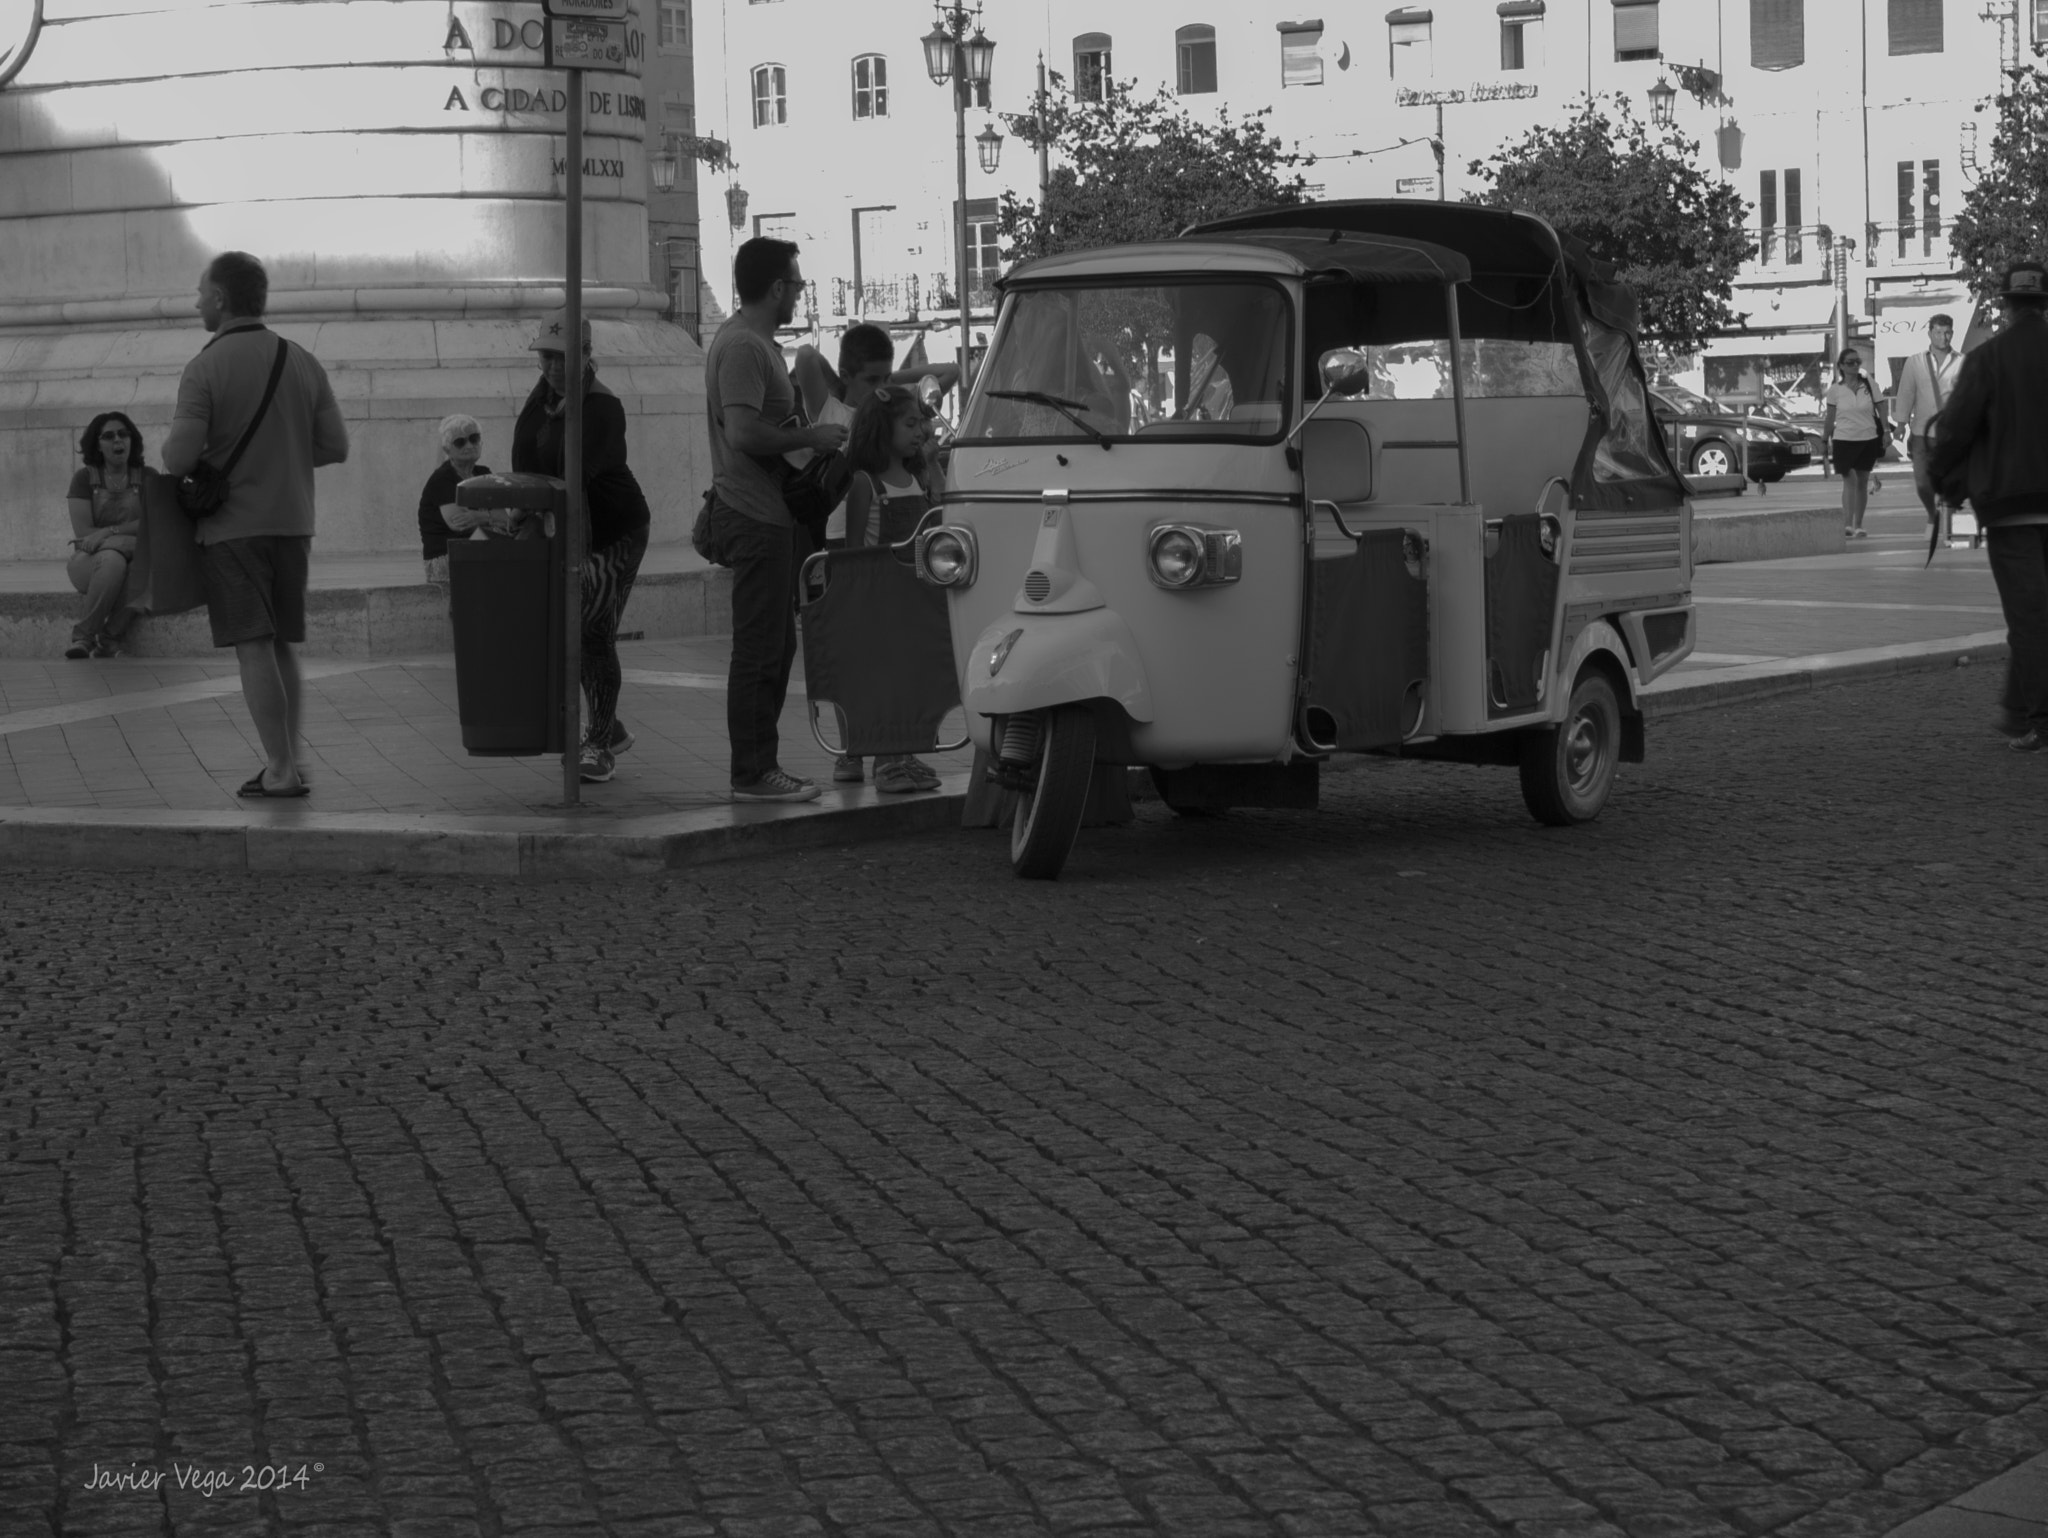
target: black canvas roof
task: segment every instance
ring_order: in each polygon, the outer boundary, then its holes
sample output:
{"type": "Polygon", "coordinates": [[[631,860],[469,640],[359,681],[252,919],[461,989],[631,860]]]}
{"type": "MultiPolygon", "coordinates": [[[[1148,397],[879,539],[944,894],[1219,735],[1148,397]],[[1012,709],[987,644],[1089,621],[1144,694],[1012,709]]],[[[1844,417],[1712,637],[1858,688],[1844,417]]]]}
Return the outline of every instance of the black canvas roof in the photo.
{"type": "Polygon", "coordinates": [[[1352,233],[1316,222],[1312,224],[1297,219],[1290,225],[1235,231],[1207,229],[1198,237],[1206,243],[1245,242],[1281,252],[1299,263],[1308,277],[1323,273],[1360,281],[1449,283],[1469,281],[1473,270],[1468,260],[1456,250],[1426,240],[1397,235],[1352,233]]]}

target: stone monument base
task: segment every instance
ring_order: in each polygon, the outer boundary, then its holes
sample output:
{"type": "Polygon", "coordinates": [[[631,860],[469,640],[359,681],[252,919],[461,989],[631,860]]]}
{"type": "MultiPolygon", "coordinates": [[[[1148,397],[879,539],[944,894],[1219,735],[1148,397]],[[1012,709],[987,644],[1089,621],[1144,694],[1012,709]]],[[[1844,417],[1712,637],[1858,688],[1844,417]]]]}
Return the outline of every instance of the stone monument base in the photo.
{"type": "MultiPolygon", "coordinates": [[[[466,411],[482,424],[484,464],[509,470],[513,422],[539,371],[529,344],[540,316],[563,304],[562,288],[535,285],[487,291],[473,289],[274,293],[266,324],[309,349],[326,370],[350,434],[349,460],[317,473],[318,549],[331,554],[379,555],[418,551],[417,508],[422,487],[439,462],[437,426],[446,415],[466,411]]],[[[181,370],[208,339],[188,301],[155,301],[156,315],[92,313],[114,306],[63,306],[80,312],[30,326],[0,327],[0,561],[64,559],[72,536],[65,498],[85,426],[101,410],[123,410],[143,433],[146,461],[154,464],[171,419],[181,370]]],[[[654,543],[686,539],[710,471],[701,350],[684,330],[658,318],[659,294],[633,289],[585,288],[598,376],[626,406],[630,463],[650,503],[654,543]]]]}

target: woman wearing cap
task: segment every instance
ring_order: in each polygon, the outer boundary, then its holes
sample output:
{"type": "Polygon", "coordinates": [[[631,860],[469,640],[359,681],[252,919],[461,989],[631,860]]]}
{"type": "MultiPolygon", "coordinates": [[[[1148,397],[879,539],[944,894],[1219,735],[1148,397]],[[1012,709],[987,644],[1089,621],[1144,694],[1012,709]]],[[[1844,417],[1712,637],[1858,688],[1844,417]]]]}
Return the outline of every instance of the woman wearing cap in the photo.
{"type": "Polygon", "coordinates": [[[1833,466],[1843,477],[1842,507],[1845,519],[1845,535],[1850,538],[1867,538],[1863,525],[1871,471],[1877,462],[1886,433],[1885,408],[1862,373],[1860,355],[1853,349],[1845,349],[1837,364],[1836,381],[1827,392],[1822,432],[1824,443],[1831,444],[1833,466]]]}
{"type": "Polygon", "coordinates": [[[417,511],[427,578],[430,583],[448,582],[447,546],[451,539],[465,539],[488,515],[456,506],[456,486],[467,477],[491,473],[488,466],[480,463],[481,429],[475,417],[459,413],[443,419],[437,432],[442,461],[424,485],[417,511]]]}
{"type": "MultiPolygon", "coordinates": [[[[618,398],[598,380],[591,362],[590,322],[582,322],[583,474],[589,534],[588,555],[582,569],[581,681],[589,709],[589,721],[581,751],[581,780],[599,784],[613,777],[615,756],[632,746],[634,738],[615,714],[622,675],[616,645],[619,621],[646,548],[650,518],[644,495],[627,464],[626,415],[618,398]]],[[[539,354],[542,377],[526,401],[515,423],[512,452],[513,470],[561,477],[565,471],[566,390],[568,383],[565,318],[559,314],[542,325],[530,348],[539,354]]]]}

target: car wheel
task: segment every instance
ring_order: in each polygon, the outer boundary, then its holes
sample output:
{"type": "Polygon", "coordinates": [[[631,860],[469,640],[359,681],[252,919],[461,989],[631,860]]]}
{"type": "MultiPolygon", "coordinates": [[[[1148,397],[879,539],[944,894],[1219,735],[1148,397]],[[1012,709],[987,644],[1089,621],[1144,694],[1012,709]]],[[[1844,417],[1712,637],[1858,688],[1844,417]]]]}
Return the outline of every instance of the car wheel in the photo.
{"type": "Polygon", "coordinates": [[[1690,473],[1697,476],[1720,476],[1734,473],[1734,457],[1728,445],[1717,440],[1701,444],[1692,454],[1690,473]]]}

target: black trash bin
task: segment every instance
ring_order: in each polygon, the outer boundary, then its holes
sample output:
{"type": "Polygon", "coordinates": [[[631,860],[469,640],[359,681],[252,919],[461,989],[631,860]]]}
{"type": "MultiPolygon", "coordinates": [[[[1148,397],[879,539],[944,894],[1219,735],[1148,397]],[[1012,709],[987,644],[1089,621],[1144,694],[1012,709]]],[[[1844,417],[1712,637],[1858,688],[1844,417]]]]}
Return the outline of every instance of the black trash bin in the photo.
{"type": "Polygon", "coordinates": [[[525,523],[519,537],[451,541],[447,547],[461,737],[466,751],[477,756],[559,755],[564,749],[563,719],[565,483],[556,478],[520,473],[472,477],[457,486],[457,503],[466,508],[515,509],[525,523]]]}

